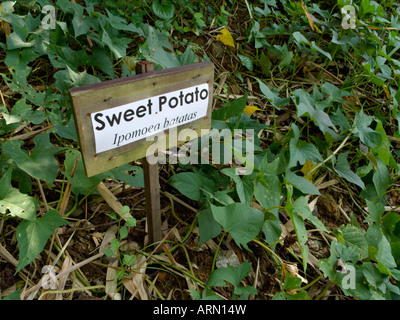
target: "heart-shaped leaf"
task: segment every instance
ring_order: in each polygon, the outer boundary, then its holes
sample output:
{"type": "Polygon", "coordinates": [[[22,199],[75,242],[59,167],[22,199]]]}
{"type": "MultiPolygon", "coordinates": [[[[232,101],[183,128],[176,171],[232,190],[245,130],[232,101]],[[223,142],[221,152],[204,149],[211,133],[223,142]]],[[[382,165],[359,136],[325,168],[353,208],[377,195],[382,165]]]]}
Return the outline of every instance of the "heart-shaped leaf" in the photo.
{"type": "Polygon", "coordinates": [[[215,190],[215,183],[211,180],[199,174],[192,172],[183,172],[175,175],[170,178],[170,183],[184,195],[193,200],[197,201],[201,200],[203,194],[202,189],[206,192],[213,194],[215,190]]]}
{"type": "Polygon", "coordinates": [[[16,216],[21,218],[30,220],[34,220],[36,215],[37,203],[36,199],[20,192],[20,191],[12,187],[11,182],[11,175],[12,171],[8,170],[5,174],[0,180],[0,213],[8,213],[12,216],[16,216]]]}
{"type": "Polygon", "coordinates": [[[21,149],[23,142],[19,140],[12,141],[10,140],[3,144],[2,147],[4,154],[11,158],[19,168],[38,180],[44,180],[48,183],[52,183],[56,177],[58,170],[58,164],[54,157],[54,153],[58,150],[50,142],[49,137],[49,133],[46,133],[35,136],[34,140],[35,146],[29,157],[25,150],[21,149]]]}
{"type": "Polygon", "coordinates": [[[154,0],[152,6],[153,12],[160,18],[166,20],[172,19],[174,15],[175,9],[174,4],[169,0],[154,0]]]}
{"type": "Polygon", "coordinates": [[[351,172],[350,166],[347,160],[348,151],[344,153],[340,154],[338,157],[338,161],[334,169],[337,174],[348,181],[355,184],[359,186],[360,188],[365,189],[365,185],[364,183],[359,176],[352,171],[351,172]]]}
{"type": "Polygon", "coordinates": [[[50,210],[42,217],[32,221],[28,220],[24,220],[18,225],[16,234],[19,246],[19,263],[17,268],[17,272],[23,268],[36,258],[43,250],[49,238],[54,232],[57,227],[67,224],[69,224],[69,222],[63,219],[58,212],[54,210],[50,210]]]}
{"type": "Polygon", "coordinates": [[[223,227],[225,231],[230,233],[237,245],[242,246],[248,250],[247,243],[255,239],[262,227],[264,222],[264,213],[243,203],[235,203],[221,207],[210,205],[214,219],[223,227]]]}

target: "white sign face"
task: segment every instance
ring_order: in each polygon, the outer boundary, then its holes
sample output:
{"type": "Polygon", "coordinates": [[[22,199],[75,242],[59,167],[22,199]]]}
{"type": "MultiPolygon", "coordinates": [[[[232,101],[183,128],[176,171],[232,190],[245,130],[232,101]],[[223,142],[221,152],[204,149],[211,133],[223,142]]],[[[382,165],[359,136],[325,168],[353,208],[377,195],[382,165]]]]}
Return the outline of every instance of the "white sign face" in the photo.
{"type": "Polygon", "coordinates": [[[209,85],[206,83],[191,87],[148,98],[105,110],[91,113],[91,117],[95,141],[95,146],[96,154],[117,148],[159,133],[172,128],[197,120],[206,116],[209,102],[209,85]]]}

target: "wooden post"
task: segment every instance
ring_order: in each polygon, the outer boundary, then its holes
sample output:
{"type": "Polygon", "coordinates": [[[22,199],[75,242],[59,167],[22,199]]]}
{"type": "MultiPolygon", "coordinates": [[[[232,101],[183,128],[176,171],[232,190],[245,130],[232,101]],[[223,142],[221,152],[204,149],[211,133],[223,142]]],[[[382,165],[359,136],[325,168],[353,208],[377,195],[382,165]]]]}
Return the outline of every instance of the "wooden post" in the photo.
{"type": "MultiPolygon", "coordinates": [[[[146,209],[147,216],[148,228],[149,243],[154,243],[162,240],[161,226],[160,203],[160,190],[159,181],[158,164],[149,164],[146,158],[143,158],[144,182],[145,189],[146,209]]],[[[154,71],[154,64],[150,62],[146,61],[141,61],[136,64],[136,73],[140,74],[149,72],[154,71]]]]}

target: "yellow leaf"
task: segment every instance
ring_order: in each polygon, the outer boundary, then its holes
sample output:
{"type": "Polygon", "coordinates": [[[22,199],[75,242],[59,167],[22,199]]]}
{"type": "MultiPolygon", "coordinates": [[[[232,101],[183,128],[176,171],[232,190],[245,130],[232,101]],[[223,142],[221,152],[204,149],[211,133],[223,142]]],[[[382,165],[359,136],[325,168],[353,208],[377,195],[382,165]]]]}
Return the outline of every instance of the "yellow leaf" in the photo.
{"type": "Polygon", "coordinates": [[[306,14],[307,18],[312,30],[314,30],[314,24],[313,20],[306,7],[303,1],[304,0],[301,0],[301,5],[306,14]]]}
{"type": "Polygon", "coordinates": [[[225,28],[220,31],[222,33],[218,35],[217,34],[216,40],[220,41],[224,44],[232,47],[235,48],[235,46],[233,38],[230,32],[225,28]]]}
{"type": "Polygon", "coordinates": [[[314,25],[315,30],[319,33],[322,34],[323,32],[319,29],[317,25],[314,25]]]}
{"type": "Polygon", "coordinates": [[[308,160],[304,163],[304,164],[300,171],[304,174],[304,178],[305,178],[311,182],[312,182],[314,173],[316,172],[315,170],[311,172],[310,171],[317,165],[315,164],[314,164],[308,160]]]}
{"type": "Polygon", "coordinates": [[[387,99],[389,99],[390,101],[391,97],[390,92],[386,85],[383,85],[383,89],[386,95],[387,99]]]}
{"type": "Polygon", "coordinates": [[[245,113],[249,115],[250,116],[256,111],[261,110],[261,109],[255,106],[245,106],[243,113],[245,113]]]}

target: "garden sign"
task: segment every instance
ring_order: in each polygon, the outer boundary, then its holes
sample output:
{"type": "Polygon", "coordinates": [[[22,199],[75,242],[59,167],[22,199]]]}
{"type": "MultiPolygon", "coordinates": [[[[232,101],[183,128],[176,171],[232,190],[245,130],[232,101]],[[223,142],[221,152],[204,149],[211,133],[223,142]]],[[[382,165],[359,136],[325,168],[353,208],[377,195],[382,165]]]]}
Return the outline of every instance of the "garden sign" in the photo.
{"type": "MultiPolygon", "coordinates": [[[[159,135],[167,140],[169,136],[169,129],[176,128],[176,133],[186,128],[195,129],[199,137],[202,133],[202,129],[209,129],[211,125],[214,68],[211,62],[203,62],[154,72],[154,65],[146,61],[140,61],[136,67],[137,75],[71,89],[69,90],[72,102],[75,121],[85,169],[88,177],[95,175],[135,160],[141,160],[143,164],[147,217],[150,243],[155,243],[161,240],[160,192],[159,187],[158,165],[149,163],[146,158],[148,148],[154,143],[152,137],[159,135]]],[[[170,148],[187,141],[181,141],[170,139],[166,145],[170,148]]]]}
{"type": "MultiPolygon", "coordinates": [[[[200,137],[202,129],[211,128],[212,90],[214,72],[213,64],[209,62],[203,62],[174,68],[157,71],[143,73],[133,76],[70,89],[76,126],[87,176],[92,176],[119,166],[145,157],[147,148],[154,142],[148,138],[163,132],[168,136],[168,129],[175,128],[179,131],[185,128],[195,129],[200,137]]],[[[142,66],[147,66],[146,62],[142,62],[142,66]]],[[[168,147],[174,146],[169,142],[168,147]]]]}

